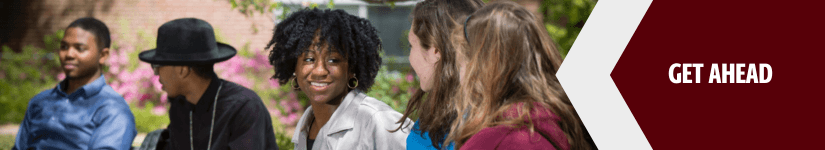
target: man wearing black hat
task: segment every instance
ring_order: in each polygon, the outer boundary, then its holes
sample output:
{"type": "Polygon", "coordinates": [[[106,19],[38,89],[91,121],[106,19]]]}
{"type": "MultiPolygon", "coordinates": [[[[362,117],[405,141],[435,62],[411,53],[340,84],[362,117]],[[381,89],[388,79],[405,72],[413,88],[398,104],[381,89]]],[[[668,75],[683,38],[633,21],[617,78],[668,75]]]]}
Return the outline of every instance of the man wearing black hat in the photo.
{"type": "Polygon", "coordinates": [[[158,30],[157,48],[139,53],[140,60],[151,64],[162,85],[162,89],[167,92],[170,99],[171,105],[169,112],[171,124],[167,127],[169,138],[158,143],[158,149],[191,149],[206,150],[241,149],[246,150],[271,149],[278,150],[270,116],[267,109],[256,93],[249,89],[234,83],[220,79],[213,71],[214,63],[228,60],[236,54],[236,50],[228,45],[216,42],[213,30],[210,24],[202,20],[193,18],[182,18],[165,23],[158,30]]]}

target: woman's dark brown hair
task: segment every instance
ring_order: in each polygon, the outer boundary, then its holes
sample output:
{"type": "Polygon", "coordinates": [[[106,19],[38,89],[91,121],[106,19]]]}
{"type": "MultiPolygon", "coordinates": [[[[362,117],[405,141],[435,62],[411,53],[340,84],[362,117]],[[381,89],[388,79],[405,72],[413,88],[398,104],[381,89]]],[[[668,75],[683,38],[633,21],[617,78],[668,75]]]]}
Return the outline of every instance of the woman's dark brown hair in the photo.
{"type": "Polygon", "coordinates": [[[462,119],[454,119],[447,140],[456,142],[456,149],[460,148],[468,139],[486,127],[505,125],[517,128],[533,128],[529,113],[534,113],[535,108],[546,108],[561,119],[558,124],[567,137],[568,141],[553,141],[546,137],[557,149],[591,149],[590,145],[585,138],[583,127],[579,118],[555,75],[562,61],[556,45],[549,36],[538,18],[523,7],[511,1],[497,1],[488,4],[473,14],[466,23],[467,38],[470,48],[458,52],[468,61],[465,72],[466,79],[461,83],[454,108],[457,113],[462,115],[462,119]],[[519,117],[503,117],[504,113],[516,109],[519,117]]]}
{"type": "Polygon", "coordinates": [[[413,95],[407,104],[407,108],[402,118],[398,122],[403,124],[398,129],[404,125],[405,118],[412,116],[418,116],[419,132],[428,132],[430,138],[434,147],[439,149],[444,145],[441,145],[449,131],[450,124],[456,117],[451,98],[458,87],[458,69],[455,62],[455,52],[457,48],[465,47],[466,43],[462,37],[463,31],[458,34],[457,30],[461,30],[463,26],[463,22],[466,17],[484,5],[483,1],[479,0],[427,0],[417,4],[411,14],[411,19],[412,25],[410,34],[414,34],[419,37],[421,46],[425,49],[433,47],[438,51],[441,56],[439,60],[435,63],[433,74],[433,86],[430,91],[426,93],[419,88],[413,95]]]}

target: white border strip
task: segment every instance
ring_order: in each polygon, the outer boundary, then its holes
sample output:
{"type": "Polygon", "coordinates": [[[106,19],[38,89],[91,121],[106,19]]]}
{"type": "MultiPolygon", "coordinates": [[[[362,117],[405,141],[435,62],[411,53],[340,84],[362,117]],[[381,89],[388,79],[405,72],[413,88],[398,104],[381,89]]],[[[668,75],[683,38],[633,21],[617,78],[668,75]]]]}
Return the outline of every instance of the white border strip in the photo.
{"type": "Polygon", "coordinates": [[[602,0],[597,3],[585,26],[572,47],[557,75],[566,92],[599,149],[632,149],[637,150],[652,149],[646,138],[614,83],[610,74],[650,5],[653,0],[628,0],[624,1],[602,0]]]}

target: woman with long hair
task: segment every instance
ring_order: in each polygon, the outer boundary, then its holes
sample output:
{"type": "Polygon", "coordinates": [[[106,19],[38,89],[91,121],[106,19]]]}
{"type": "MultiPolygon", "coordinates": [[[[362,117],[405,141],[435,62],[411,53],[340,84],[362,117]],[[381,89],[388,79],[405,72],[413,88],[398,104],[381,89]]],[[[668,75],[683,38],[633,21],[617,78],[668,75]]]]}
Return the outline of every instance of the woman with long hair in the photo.
{"type": "Polygon", "coordinates": [[[457,148],[466,149],[592,149],[585,132],[584,127],[555,75],[562,61],[556,45],[552,41],[538,18],[521,6],[512,1],[497,1],[488,4],[474,13],[466,19],[465,36],[470,47],[457,53],[460,70],[460,85],[454,109],[461,117],[453,121],[447,141],[455,141],[457,148]]]}
{"type": "Polygon", "coordinates": [[[307,95],[310,105],[299,120],[292,139],[296,150],[313,149],[404,149],[409,127],[400,132],[387,132],[397,126],[397,120],[409,120],[386,104],[366,95],[372,85],[382,62],[380,57],[381,43],[376,30],[368,20],[348,14],[342,10],[329,10],[305,9],[293,13],[286,19],[278,24],[267,49],[272,48],[269,59],[275,70],[275,76],[282,85],[292,81],[293,88],[307,95]]]}
{"type": "MultiPolygon", "coordinates": [[[[450,107],[454,107],[452,97],[458,87],[458,69],[455,63],[455,50],[466,46],[462,33],[456,31],[462,27],[461,21],[484,4],[481,0],[427,0],[417,4],[410,15],[412,24],[409,33],[409,40],[411,47],[409,58],[412,67],[415,71],[420,81],[420,88],[414,93],[407,106],[404,117],[413,116],[419,117],[407,139],[407,149],[452,149],[452,144],[441,145],[445,140],[451,121],[456,118],[456,112],[450,107]]],[[[398,120],[403,123],[406,120],[398,120]]]]}

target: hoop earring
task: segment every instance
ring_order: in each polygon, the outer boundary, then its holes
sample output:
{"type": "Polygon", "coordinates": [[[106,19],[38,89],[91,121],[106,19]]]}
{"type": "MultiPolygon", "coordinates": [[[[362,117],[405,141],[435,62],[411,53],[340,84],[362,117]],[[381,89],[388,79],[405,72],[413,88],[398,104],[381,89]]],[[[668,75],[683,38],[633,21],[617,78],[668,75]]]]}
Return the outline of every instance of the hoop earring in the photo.
{"type": "Polygon", "coordinates": [[[298,84],[297,78],[292,79],[294,80],[293,83],[293,89],[296,90],[300,91],[300,88],[298,84]]]}
{"type": "Polygon", "coordinates": [[[351,82],[348,82],[347,85],[350,89],[355,89],[358,85],[358,79],[355,77],[352,78],[348,81],[350,81],[354,79],[355,81],[355,85],[353,86],[350,85],[351,82]]]}

